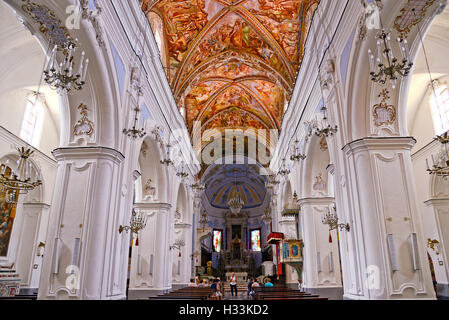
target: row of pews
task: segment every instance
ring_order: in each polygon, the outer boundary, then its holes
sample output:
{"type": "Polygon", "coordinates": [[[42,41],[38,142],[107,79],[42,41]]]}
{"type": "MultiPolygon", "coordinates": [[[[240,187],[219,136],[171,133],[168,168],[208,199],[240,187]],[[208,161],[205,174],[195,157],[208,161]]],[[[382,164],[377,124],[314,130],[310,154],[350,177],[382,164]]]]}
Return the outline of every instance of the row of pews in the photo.
{"type": "Polygon", "coordinates": [[[198,301],[213,300],[213,296],[215,292],[215,290],[208,288],[187,287],[172,292],[154,297],[148,298],[151,300],[183,300],[198,301]]]}
{"type": "Polygon", "coordinates": [[[322,298],[318,295],[313,295],[309,293],[301,292],[302,291],[284,287],[276,287],[270,288],[261,287],[255,288],[254,295],[254,300],[309,300],[325,301],[329,298],[322,298]]]}

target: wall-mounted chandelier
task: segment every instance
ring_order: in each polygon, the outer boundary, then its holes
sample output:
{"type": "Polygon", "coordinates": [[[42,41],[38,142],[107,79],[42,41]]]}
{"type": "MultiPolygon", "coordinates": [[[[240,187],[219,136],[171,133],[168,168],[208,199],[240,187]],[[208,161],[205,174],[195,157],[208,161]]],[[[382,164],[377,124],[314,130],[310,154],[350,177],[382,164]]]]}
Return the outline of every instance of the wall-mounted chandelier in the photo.
{"type": "Polygon", "coordinates": [[[173,249],[181,250],[185,245],[185,241],[181,239],[179,239],[175,241],[173,245],[168,248],[171,250],[175,250],[173,249]]]}
{"type": "Polygon", "coordinates": [[[321,138],[328,138],[331,136],[335,135],[338,131],[338,127],[337,125],[333,126],[329,124],[328,118],[328,114],[327,112],[328,110],[326,106],[321,107],[321,113],[323,114],[323,118],[320,122],[316,117],[314,120],[310,122],[306,122],[309,131],[308,136],[310,137],[314,135],[321,138]]]}
{"type": "Polygon", "coordinates": [[[56,44],[51,53],[49,63],[44,71],[45,81],[49,86],[60,94],[64,93],[71,94],[75,91],[82,90],[85,84],[87,71],[89,62],[89,59],[85,59],[85,51],[82,52],[77,71],[75,71],[76,66],[74,60],[75,60],[74,56],[77,49],[76,43],[70,42],[66,48],[59,48],[56,44]],[[64,61],[58,65],[56,57],[58,51],[64,52],[64,61]]]}
{"type": "Polygon", "coordinates": [[[299,147],[299,142],[297,139],[294,144],[294,148],[291,155],[290,159],[295,162],[300,162],[298,161],[304,160],[306,159],[306,155],[301,153],[301,151],[299,147]]]}
{"type": "Polygon", "coordinates": [[[173,159],[172,161],[170,157],[171,151],[172,146],[169,143],[166,148],[166,157],[165,159],[160,161],[160,163],[167,166],[168,168],[170,165],[174,165],[173,159]]]}
{"type": "Polygon", "coordinates": [[[428,160],[426,159],[427,170],[430,175],[434,175],[438,177],[442,177],[445,181],[449,181],[449,132],[447,132],[441,136],[437,136],[434,140],[440,142],[442,146],[442,150],[441,157],[435,161],[435,158],[432,154],[432,168],[430,168],[428,160]]]}
{"type": "Polygon", "coordinates": [[[146,221],[144,217],[139,213],[138,215],[134,209],[133,208],[132,215],[129,226],[124,226],[120,225],[119,230],[120,235],[123,231],[127,232],[131,231],[131,233],[138,234],[139,231],[145,229],[146,225],[146,221]]]}
{"type": "MultiPolygon", "coordinates": [[[[391,32],[386,32],[383,27],[382,18],[380,21],[382,30],[377,36],[377,59],[369,48],[370,74],[372,81],[383,85],[390,81],[394,89],[399,78],[408,76],[413,66],[410,57],[409,47],[406,39],[398,37],[397,40],[402,57],[398,58],[394,56],[391,41],[391,32]]],[[[377,1],[381,4],[377,4],[380,10],[382,8],[381,1],[377,1]]]]}
{"type": "Polygon", "coordinates": [[[135,114],[133,126],[131,129],[123,129],[123,134],[124,134],[131,138],[135,140],[139,138],[143,138],[146,134],[144,128],[140,129],[137,129],[138,121],[139,120],[138,116],[140,111],[139,107],[136,107],[134,110],[135,114]]]}
{"type": "Polygon", "coordinates": [[[17,148],[19,155],[19,159],[17,163],[17,168],[14,172],[10,167],[8,171],[8,163],[1,165],[0,174],[0,182],[6,192],[7,200],[10,203],[17,203],[19,194],[25,194],[43,184],[40,177],[33,181],[32,176],[32,165],[29,159],[33,154],[34,150],[22,148],[17,148]]]}
{"type": "Polygon", "coordinates": [[[345,229],[348,233],[350,230],[350,225],[348,224],[339,223],[339,219],[336,212],[336,208],[334,206],[332,214],[328,208],[328,213],[322,216],[322,223],[325,225],[329,225],[329,231],[340,229],[340,231],[344,231],[345,229]]]}
{"type": "Polygon", "coordinates": [[[288,176],[291,172],[291,171],[288,167],[287,169],[286,160],[285,158],[283,159],[282,160],[282,164],[280,169],[278,173],[278,175],[280,175],[284,177],[288,176]]]}

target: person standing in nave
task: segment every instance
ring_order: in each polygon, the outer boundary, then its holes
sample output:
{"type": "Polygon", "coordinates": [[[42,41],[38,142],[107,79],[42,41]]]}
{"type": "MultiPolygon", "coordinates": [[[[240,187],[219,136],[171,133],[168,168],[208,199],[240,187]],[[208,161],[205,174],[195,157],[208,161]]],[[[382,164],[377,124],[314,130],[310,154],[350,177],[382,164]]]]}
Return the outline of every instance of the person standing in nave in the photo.
{"type": "Polygon", "coordinates": [[[230,278],[231,295],[234,296],[234,292],[235,290],[235,295],[237,298],[238,294],[237,285],[235,273],[232,273],[231,277],[230,278]]]}

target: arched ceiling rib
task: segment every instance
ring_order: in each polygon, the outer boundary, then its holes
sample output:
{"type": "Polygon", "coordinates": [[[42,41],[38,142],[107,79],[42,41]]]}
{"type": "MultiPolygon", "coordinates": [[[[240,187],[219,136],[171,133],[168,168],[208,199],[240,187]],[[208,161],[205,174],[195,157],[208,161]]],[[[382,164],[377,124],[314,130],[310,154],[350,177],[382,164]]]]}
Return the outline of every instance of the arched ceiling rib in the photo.
{"type": "Polygon", "coordinates": [[[240,127],[258,129],[263,128],[279,130],[286,105],[292,92],[303,56],[305,39],[311,22],[311,18],[320,0],[242,0],[238,1],[216,0],[142,0],[142,9],[146,12],[157,12],[163,19],[166,54],[167,75],[180,108],[185,106],[187,127],[192,134],[194,121],[203,121],[202,130],[213,128],[223,129],[240,127]]]}

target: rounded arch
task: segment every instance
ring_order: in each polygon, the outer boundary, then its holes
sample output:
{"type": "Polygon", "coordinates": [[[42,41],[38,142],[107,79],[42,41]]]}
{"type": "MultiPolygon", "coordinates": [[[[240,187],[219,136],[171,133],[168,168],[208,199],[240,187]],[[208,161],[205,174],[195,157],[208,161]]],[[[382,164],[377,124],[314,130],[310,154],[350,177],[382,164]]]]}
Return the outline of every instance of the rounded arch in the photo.
{"type": "Polygon", "coordinates": [[[138,166],[141,176],[137,181],[142,189],[142,194],[138,197],[137,201],[162,202],[167,202],[168,196],[168,177],[167,168],[159,162],[163,158],[157,141],[148,136],[143,139],[138,158],[138,166]]]}
{"type": "Polygon", "coordinates": [[[306,146],[305,150],[306,158],[302,167],[302,171],[301,198],[322,197],[330,196],[331,191],[332,180],[332,175],[328,173],[327,169],[331,161],[327,141],[325,138],[321,138],[314,135],[310,139],[306,146]]]}
{"type": "MultiPolygon", "coordinates": [[[[118,90],[110,90],[117,87],[115,81],[115,71],[111,49],[107,40],[104,47],[99,47],[94,28],[81,28],[77,30],[68,30],[66,34],[70,35],[70,38],[77,38],[79,46],[78,56],[83,50],[90,61],[84,88],[75,95],[61,95],[61,131],[60,146],[80,147],[91,145],[99,145],[117,149],[119,142],[119,108],[121,96],[118,90]],[[80,118],[78,107],[81,103],[87,105],[89,117],[94,124],[94,134],[89,137],[85,136],[77,137],[74,133],[73,127],[80,118]]],[[[5,2],[13,14],[17,15],[31,34],[39,43],[45,55],[49,55],[50,37],[46,32],[42,33],[43,27],[42,22],[25,11],[21,2],[14,0],[6,0],[5,2]]],[[[55,27],[64,28],[63,21],[68,3],[64,1],[52,2],[51,10],[48,6],[35,3],[30,4],[46,14],[53,14],[60,24],[55,27]]],[[[36,65],[44,67],[44,59],[36,65]]],[[[62,60],[62,55],[58,55],[57,61],[62,60]]],[[[75,62],[79,57],[75,56],[75,62]]]]}

